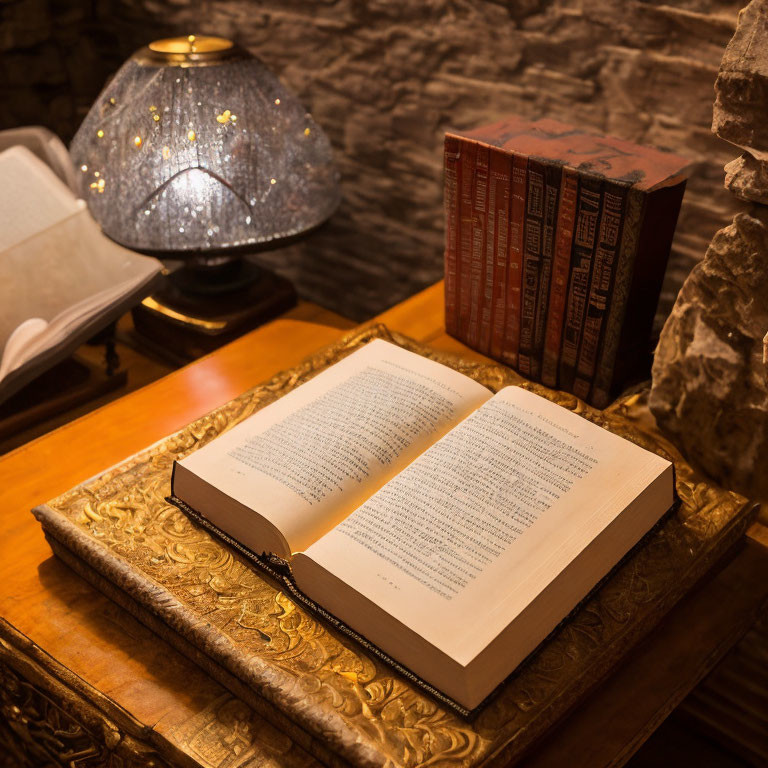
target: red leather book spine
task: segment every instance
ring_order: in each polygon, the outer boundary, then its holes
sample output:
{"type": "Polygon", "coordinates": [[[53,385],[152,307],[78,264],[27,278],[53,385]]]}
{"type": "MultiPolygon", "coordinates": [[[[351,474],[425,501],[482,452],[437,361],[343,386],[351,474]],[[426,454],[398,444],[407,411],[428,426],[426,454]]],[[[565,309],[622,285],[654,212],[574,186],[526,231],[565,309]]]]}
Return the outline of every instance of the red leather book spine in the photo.
{"type": "Polygon", "coordinates": [[[493,164],[493,156],[498,151],[487,147],[481,147],[478,154],[482,151],[487,160],[486,173],[486,195],[484,217],[484,250],[482,288],[480,307],[480,329],[478,343],[478,350],[487,356],[490,352],[492,327],[495,268],[497,188],[492,168],[493,164]]]}
{"type": "Polygon", "coordinates": [[[523,241],[526,199],[528,158],[515,152],[513,157],[508,246],[507,294],[505,312],[505,330],[501,358],[503,362],[513,367],[517,367],[520,337],[521,305],[523,261],[523,241]]]}
{"type": "Polygon", "coordinates": [[[605,181],[601,215],[590,283],[589,294],[573,390],[574,394],[583,399],[588,398],[595,372],[602,328],[613,280],[627,192],[627,186],[605,181]]]}
{"type": "Polygon", "coordinates": [[[512,159],[510,155],[497,150],[492,150],[490,166],[491,180],[494,190],[495,209],[494,218],[495,232],[494,237],[493,304],[490,351],[490,356],[500,360],[504,335],[505,315],[507,295],[509,220],[512,174],[512,159]]]}
{"type": "Polygon", "coordinates": [[[558,387],[567,391],[572,391],[584,320],[591,267],[595,246],[602,195],[602,180],[582,173],[579,180],[579,188],[576,220],[567,298],[561,357],[558,372],[558,387]]]}
{"type": "Polygon", "coordinates": [[[463,341],[467,340],[471,302],[471,279],[470,275],[472,256],[472,242],[473,216],[472,216],[475,161],[477,146],[475,142],[462,140],[460,148],[459,209],[459,248],[458,285],[459,319],[456,336],[463,341]]]}
{"type": "Polygon", "coordinates": [[[565,310],[567,287],[570,269],[575,216],[578,191],[578,174],[574,169],[564,168],[562,178],[557,221],[549,305],[546,324],[544,347],[542,362],[542,381],[547,387],[557,387],[557,375],[565,310]]]}
{"type": "Polygon", "coordinates": [[[448,333],[455,336],[458,328],[458,302],[457,298],[458,284],[458,226],[459,222],[458,195],[460,155],[460,140],[453,136],[446,136],[444,146],[444,190],[445,236],[444,264],[445,280],[444,286],[445,296],[445,326],[448,333]]]}
{"type": "Polygon", "coordinates": [[[549,311],[549,304],[554,253],[554,247],[560,189],[564,170],[560,166],[547,164],[544,169],[545,173],[543,231],[541,257],[539,267],[539,275],[531,361],[531,377],[540,382],[545,338],[546,321],[549,311]]]}
{"type": "Polygon", "coordinates": [[[527,377],[532,377],[534,368],[532,360],[537,297],[538,293],[539,269],[542,251],[544,202],[544,166],[536,160],[529,159],[528,170],[527,197],[525,215],[522,292],[522,305],[518,362],[518,370],[527,377]]]}
{"type": "Polygon", "coordinates": [[[469,323],[466,338],[467,344],[476,350],[479,346],[484,267],[486,222],[488,198],[489,150],[487,146],[477,145],[476,150],[476,158],[472,202],[472,230],[470,280],[470,306],[469,323]]]}

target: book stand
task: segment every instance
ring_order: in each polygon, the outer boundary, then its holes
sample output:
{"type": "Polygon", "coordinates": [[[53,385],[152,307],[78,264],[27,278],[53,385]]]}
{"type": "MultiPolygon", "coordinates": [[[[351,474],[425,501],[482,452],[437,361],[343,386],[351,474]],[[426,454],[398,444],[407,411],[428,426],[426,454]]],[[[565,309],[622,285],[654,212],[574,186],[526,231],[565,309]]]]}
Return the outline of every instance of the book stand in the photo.
{"type": "Polygon", "coordinates": [[[706,484],[642,416],[642,393],[626,396],[601,413],[573,397],[526,382],[506,367],[466,362],[418,344],[377,324],[358,330],[295,367],[254,388],[110,470],[35,510],[57,555],[235,693],[243,701],[324,762],[338,762],[339,756],[355,765],[413,766],[431,761],[460,766],[503,763],[520,755],[552,724],[585,697],[746,530],[756,506],[741,497],[706,484]],[[547,641],[511,676],[488,706],[471,722],[459,717],[356,645],[306,613],[236,553],[190,521],[167,501],[172,463],[375,337],[386,339],[454,367],[494,390],[511,383],[526,387],[647,448],[665,453],[675,461],[679,507],[547,641]]]}

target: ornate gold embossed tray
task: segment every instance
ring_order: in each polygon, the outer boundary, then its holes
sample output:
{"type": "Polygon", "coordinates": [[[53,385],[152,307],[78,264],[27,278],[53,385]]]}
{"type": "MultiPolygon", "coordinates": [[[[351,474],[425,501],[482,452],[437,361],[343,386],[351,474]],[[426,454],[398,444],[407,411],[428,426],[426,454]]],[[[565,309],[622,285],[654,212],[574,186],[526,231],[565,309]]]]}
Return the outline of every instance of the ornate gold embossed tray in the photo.
{"type": "Polygon", "coordinates": [[[743,498],[704,483],[650,424],[641,394],[623,398],[606,411],[594,411],[574,397],[528,383],[504,367],[464,362],[444,353],[438,353],[377,325],[358,330],[295,367],[256,387],[105,473],[34,510],[56,554],[324,762],[365,766],[471,766],[505,763],[515,758],[597,684],[746,529],[753,506],[743,498]],[[521,666],[473,722],[467,722],[328,625],[316,620],[243,558],[167,502],[172,463],[377,336],[457,368],[495,391],[509,383],[526,387],[650,449],[667,453],[675,460],[679,507],[544,644],[521,666]]]}

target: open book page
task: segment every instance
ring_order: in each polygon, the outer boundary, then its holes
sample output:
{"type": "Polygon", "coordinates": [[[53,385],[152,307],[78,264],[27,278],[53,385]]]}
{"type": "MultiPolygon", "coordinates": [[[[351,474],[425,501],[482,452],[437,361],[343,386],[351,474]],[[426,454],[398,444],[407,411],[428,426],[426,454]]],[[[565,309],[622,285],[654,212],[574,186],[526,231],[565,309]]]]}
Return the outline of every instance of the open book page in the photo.
{"type": "MultiPolygon", "coordinates": [[[[78,209],[74,213],[12,246],[0,252],[0,304],[3,308],[0,318],[0,350],[4,350],[9,337],[20,325],[31,318],[39,318],[51,324],[60,316],[71,311],[81,320],[86,320],[107,308],[122,296],[150,280],[162,267],[156,259],[140,255],[108,240],[86,209],[78,209]]],[[[20,361],[5,363],[6,369],[16,367],[20,361]]],[[[51,346],[57,342],[52,337],[51,346]]]]}
{"type": "Polygon", "coordinates": [[[76,199],[70,190],[46,164],[25,147],[15,146],[0,153],[0,178],[4,179],[0,191],[0,210],[2,214],[2,226],[0,230],[0,251],[19,243],[39,231],[47,228],[85,207],[84,202],[76,199]]]}
{"type": "MultiPolygon", "coordinates": [[[[381,340],[376,339],[178,463],[182,467],[273,524],[284,537],[291,552],[304,549],[334,526],[442,435],[492,396],[490,392],[473,380],[445,366],[381,340]]],[[[240,530],[229,520],[226,531],[245,543],[249,541],[247,519],[240,530]]]]}
{"type": "MultiPolygon", "coordinates": [[[[466,419],[293,562],[298,584],[315,600],[408,664],[397,638],[371,636],[375,620],[359,626],[344,604],[347,599],[340,591],[316,594],[313,583],[302,583],[302,573],[316,574],[308,582],[317,581],[317,568],[306,566],[306,557],[355,591],[458,663],[467,665],[572,561],[631,504],[649,490],[663,495],[656,505],[657,519],[672,503],[671,463],[536,395],[516,387],[507,387],[466,419]],[[653,482],[666,472],[668,477],[662,492],[653,482]]],[[[628,537],[628,544],[615,540],[610,560],[603,572],[586,576],[593,581],[581,593],[577,584],[567,612],[652,524],[645,520],[628,537]]]]}

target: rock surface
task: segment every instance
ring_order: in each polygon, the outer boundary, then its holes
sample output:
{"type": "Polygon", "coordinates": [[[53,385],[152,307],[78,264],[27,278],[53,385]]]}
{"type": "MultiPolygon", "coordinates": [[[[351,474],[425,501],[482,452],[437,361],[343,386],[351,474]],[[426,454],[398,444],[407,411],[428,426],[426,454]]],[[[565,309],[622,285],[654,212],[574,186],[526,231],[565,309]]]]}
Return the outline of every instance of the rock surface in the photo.
{"type": "Polygon", "coordinates": [[[724,166],[725,174],[725,187],[740,199],[768,205],[768,162],[756,158],[748,152],[744,152],[742,155],[724,166]]]}
{"type": "Polygon", "coordinates": [[[659,424],[690,461],[722,485],[755,498],[768,499],[768,370],[764,361],[764,339],[768,331],[768,210],[758,205],[752,215],[738,214],[732,224],[716,234],[702,262],[693,268],[662,331],[653,366],[653,385],[648,403],[659,424]]]}
{"type": "Polygon", "coordinates": [[[4,0],[0,5],[0,128],[39,122],[69,140],[107,78],[135,49],[156,38],[199,30],[233,37],[262,58],[307,105],[333,141],[342,174],[344,201],[335,218],[305,243],[262,257],[297,283],[303,295],[358,319],[369,316],[442,276],[443,228],[441,146],[443,130],[483,125],[511,112],[529,117],[548,116],[640,142],[664,146],[692,158],[696,166],[687,188],[660,310],[667,313],[682,282],[715,232],[729,222],[740,204],[722,188],[722,166],[732,156],[727,146],[710,133],[712,85],[743,0],[646,0],[529,0],[506,3],[490,0],[322,0],[218,0],[204,5],[188,0],[4,0]]]}
{"type": "Polygon", "coordinates": [[[715,86],[716,98],[713,113],[712,129],[718,136],[746,149],[755,157],[768,161],[768,121],[765,116],[768,105],[768,0],[752,0],[739,14],[737,30],[725,50],[715,86]]]}

